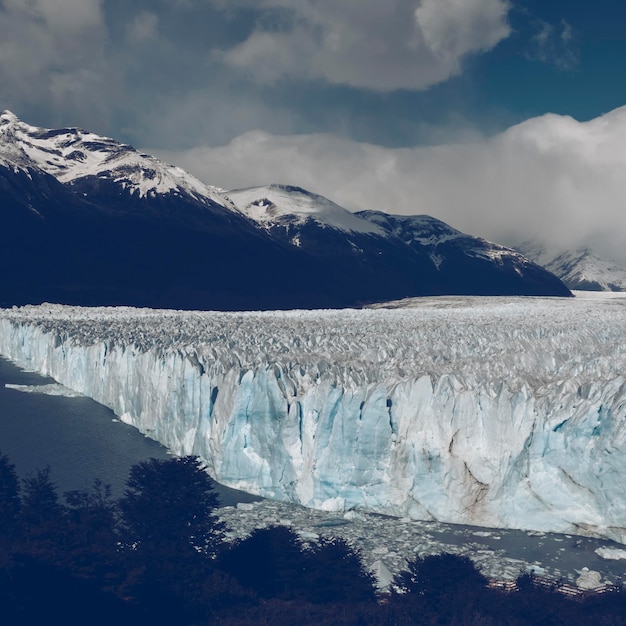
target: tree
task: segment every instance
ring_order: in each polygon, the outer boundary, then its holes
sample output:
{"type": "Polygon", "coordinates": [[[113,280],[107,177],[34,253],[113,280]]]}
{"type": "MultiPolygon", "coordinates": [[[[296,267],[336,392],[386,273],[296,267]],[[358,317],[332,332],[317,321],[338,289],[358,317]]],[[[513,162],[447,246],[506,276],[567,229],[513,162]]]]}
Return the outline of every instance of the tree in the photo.
{"type": "Polygon", "coordinates": [[[59,500],[56,486],[51,479],[50,467],[46,467],[23,480],[22,494],[21,517],[24,527],[28,534],[29,539],[41,538],[52,541],[58,541],[64,529],[66,510],[59,500]]]}
{"type": "Polygon", "coordinates": [[[18,533],[20,525],[21,502],[20,501],[20,487],[15,468],[7,456],[0,453],[0,541],[13,541],[16,537],[18,533]]]}
{"type": "Polygon", "coordinates": [[[65,512],[63,506],[59,501],[57,490],[50,476],[50,468],[46,467],[42,470],[37,470],[35,474],[30,476],[23,481],[22,506],[22,518],[25,525],[28,529],[32,529],[57,524],[63,517],[65,512]]]}
{"type": "Polygon", "coordinates": [[[399,574],[394,580],[394,586],[403,592],[395,595],[395,601],[412,606],[415,611],[419,612],[425,623],[430,623],[429,619],[435,623],[471,623],[471,616],[475,614],[479,607],[487,587],[487,580],[468,557],[444,553],[439,555],[431,555],[424,558],[417,557],[408,564],[408,570],[399,574]]]}
{"type": "Polygon", "coordinates": [[[422,596],[427,595],[438,595],[467,590],[472,591],[485,588],[488,580],[479,572],[474,564],[468,557],[444,553],[439,555],[430,555],[423,558],[418,557],[408,563],[408,570],[400,573],[394,580],[394,585],[405,592],[422,596]]]}
{"type": "Polygon", "coordinates": [[[59,564],[65,560],[66,542],[68,538],[66,510],[59,500],[56,487],[50,478],[50,468],[46,467],[23,480],[22,493],[21,519],[23,524],[22,535],[23,550],[34,557],[50,564],[59,564]]]}
{"type": "Polygon", "coordinates": [[[222,543],[224,525],[214,513],[219,501],[213,490],[213,484],[200,458],[193,456],[163,460],[152,459],[132,466],[124,495],[119,501],[121,536],[127,558],[128,576],[125,586],[130,594],[140,605],[149,606],[158,612],[160,620],[181,623],[192,622],[205,611],[203,582],[210,575],[213,565],[213,558],[222,543]]]}
{"type": "Polygon", "coordinates": [[[164,460],[153,459],[134,465],[131,469],[126,491],[119,503],[122,519],[123,535],[126,546],[139,551],[149,548],[182,554],[191,552],[213,557],[222,541],[224,525],[214,513],[219,500],[213,489],[212,481],[206,472],[202,462],[196,455],[164,460]]]}
{"type": "Polygon", "coordinates": [[[65,565],[76,575],[91,580],[96,580],[104,587],[111,587],[122,579],[120,555],[118,549],[119,538],[116,531],[118,518],[117,505],[112,499],[110,486],[97,479],[90,491],[73,491],[63,494],[67,505],[67,517],[68,529],[67,552],[65,565]]]}
{"type": "Polygon", "coordinates": [[[311,601],[318,603],[340,602],[349,603],[374,601],[376,597],[375,592],[376,578],[364,569],[360,556],[346,541],[340,538],[323,539],[312,549],[308,559],[310,564],[309,571],[306,577],[311,601]]]}
{"type": "Polygon", "coordinates": [[[276,598],[285,600],[306,599],[308,595],[308,583],[305,578],[307,573],[307,561],[301,541],[293,531],[283,526],[274,526],[267,528],[254,530],[249,537],[237,543],[224,553],[219,564],[222,569],[233,576],[244,588],[249,589],[265,599],[276,598]]]}

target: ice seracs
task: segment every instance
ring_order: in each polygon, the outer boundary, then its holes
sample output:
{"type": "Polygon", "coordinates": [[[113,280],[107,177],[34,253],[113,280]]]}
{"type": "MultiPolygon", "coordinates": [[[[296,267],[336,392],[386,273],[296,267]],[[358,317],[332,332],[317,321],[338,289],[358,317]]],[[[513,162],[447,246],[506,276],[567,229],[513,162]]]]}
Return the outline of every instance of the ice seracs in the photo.
{"type": "Polygon", "coordinates": [[[3,311],[0,317],[0,353],[112,408],[123,419],[180,454],[200,454],[221,483],[272,498],[327,510],[366,510],[416,518],[478,525],[597,535],[626,542],[626,425],[626,299],[460,298],[419,298],[392,309],[237,313],[181,312],[128,309],[86,309],[48,305],[3,311]]]}

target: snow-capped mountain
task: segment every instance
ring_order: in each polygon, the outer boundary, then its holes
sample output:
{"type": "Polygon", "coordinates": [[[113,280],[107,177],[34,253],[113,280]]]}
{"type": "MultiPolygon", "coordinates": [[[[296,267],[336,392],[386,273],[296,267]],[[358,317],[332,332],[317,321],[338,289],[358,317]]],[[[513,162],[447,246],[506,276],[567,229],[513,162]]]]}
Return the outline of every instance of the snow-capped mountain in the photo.
{"type": "MultiPolygon", "coordinates": [[[[233,190],[228,191],[228,195],[240,211],[270,231],[281,227],[288,231],[297,225],[302,226],[311,222],[322,228],[330,227],[349,233],[374,234],[383,235],[384,231],[373,223],[367,222],[327,198],[294,186],[272,184],[267,186],[233,190]]],[[[297,239],[292,241],[296,246],[300,243],[297,239]]]]}
{"type": "Polygon", "coordinates": [[[427,215],[406,216],[392,215],[378,211],[363,211],[356,214],[382,228],[386,233],[399,239],[411,248],[425,251],[437,268],[440,280],[450,286],[451,293],[491,295],[503,294],[544,295],[551,294],[566,295],[559,280],[540,266],[513,249],[460,232],[442,221],[427,215]]]}
{"type": "Polygon", "coordinates": [[[569,295],[564,286],[546,271],[530,271],[520,262],[511,272],[501,258],[489,257],[476,264],[471,256],[438,245],[437,252],[416,240],[408,242],[370,216],[367,220],[316,194],[294,187],[276,185],[227,193],[128,145],[74,127],[52,130],[30,126],[6,110],[0,117],[0,262],[5,271],[0,277],[0,303],[7,305],[51,301],[79,304],[123,304],[175,308],[229,309],[346,307],[413,296],[451,293],[569,295]],[[446,251],[445,261],[439,261],[439,251],[446,251]]]}
{"type": "Polygon", "coordinates": [[[383,262],[388,267],[395,262],[405,270],[395,271],[395,275],[408,274],[419,279],[422,285],[431,284],[433,293],[478,294],[484,295],[501,294],[568,295],[559,280],[512,249],[461,232],[430,216],[399,216],[376,211],[350,212],[322,196],[291,186],[270,185],[227,192],[237,208],[264,228],[284,241],[313,253],[345,263],[355,259],[366,263],[371,271],[383,262]]]}
{"type": "Polygon", "coordinates": [[[620,266],[614,262],[600,256],[587,247],[568,251],[551,251],[547,247],[535,242],[525,242],[516,247],[521,253],[543,266],[560,278],[569,289],[575,290],[598,291],[626,291],[626,268],[620,266]]]}
{"type": "Polygon", "coordinates": [[[152,156],[140,153],[129,145],[76,128],[44,129],[26,124],[9,111],[0,113],[0,130],[3,148],[7,147],[0,156],[0,163],[16,170],[29,171],[36,167],[53,176],[60,182],[77,185],[82,181],[93,178],[114,182],[131,195],[136,194],[140,197],[171,193],[177,195],[188,194],[204,204],[209,200],[222,205],[230,205],[218,188],[206,185],[180,168],[169,165],[152,156]]]}
{"type": "Polygon", "coordinates": [[[308,257],[273,240],[253,222],[239,213],[217,188],[206,185],[184,172],[119,142],[77,129],[48,130],[26,125],[9,111],[0,115],[0,261],[4,270],[0,278],[0,302],[7,304],[50,301],[84,304],[129,304],[178,308],[276,308],[296,306],[336,306],[336,293],[323,297],[323,275],[308,257]],[[299,279],[300,274],[311,275],[312,296],[299,279]]]}

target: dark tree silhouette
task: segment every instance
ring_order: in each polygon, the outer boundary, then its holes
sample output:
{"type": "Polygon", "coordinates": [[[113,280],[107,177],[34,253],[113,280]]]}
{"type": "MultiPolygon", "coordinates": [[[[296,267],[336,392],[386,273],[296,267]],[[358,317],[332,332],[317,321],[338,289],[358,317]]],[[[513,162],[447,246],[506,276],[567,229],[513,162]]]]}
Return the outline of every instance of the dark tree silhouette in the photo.
{"type": "Polygon", "coordinates": [[[97,479],[90,491],[72,491],[64,494],[67,505],[67,517],[68,531],[66,565],[74,574],[87,579],[96,581],[104,588],[109,588],[118,583],[122,577],[121,568],[121,561],[118,549],[119,536],[116,531],[118,520],[117,504],[112,500],[110,487],[97,479]]]}
{"type": "Polygon", "coordinates": [[[360,556],[346,541],[340,538],[321,539],[317,545],[313,547],[307,557],[310,570],[307,575],[309,597],[312,602],[322,603],[340,602],[353,603],[375,600],[375,577],[364,569],[360,556]]]}
{"type": "Polygon", "coordinates": [[[15,468],[7,456],[0,453],[0,544],[4,542],[7,544],[15,540],[18,534],[20,526],[21,503],[20,500],[20,487],[15,468]]]}
{"type": "Polygon", "coordinates": [[[103,531],[111,531],[116,523],[117,506],[112,498],[110,485],[106,485],[96,478],[91,491],[74,491],[66,492],[64,496],[68,509],[68,516],[73,526],[80,527],[81,532],[96,535],[103,531]]]}
{"type": "Polygon", "coordinates": [[[263,598],[277,598],[285,600],[307,599],[309,590],[305,578],[307,574],[307,559],[301,542],[296,534],[285,526],[274,526],[268,528],[254,530],[250,536],[231,547],[220,559],[220,567],[234,577],[243,587],[251,590],[263,598]]]}
{"type": "Polygon", "coordinates": [[[202,461],[195,455],[165,460],[152,459],[132,466],[127,484],[127,489],[119,504],[123,519],[123,534],[126,545],[138,550],[148,547],[166,547],[183,552],[191,551],[208,556],[214,555],[222,541],[224,525],[213,512],[218,504],[218,498],[213,489],[212,481],[204,469],[202,461]]]}
{"type": "Polygon", "coordinates": [[[408,570],[400,573],[394,580],[394,585],[408,593],[420,595],[436,595],[453,591],[457,592],[465,590],[473,591],[486,587],[488,581],[477,569],[475,565],[468,557],[444,553],[439,555],[431,555],[423,558],[419,557],[408,563],[408,570]]]}
{"type": "Polygon", "coordinates": [[[22,541],[26,550],[44,561],[51,563],[58,563],[65,559],[64,551],[67,538],[67,521],[66,510],[59,500],[56,487],[50,478],[50,468],[46,467],[23,480],[22,493],[22,541]]]}
{"type": "Polygon", "coordinates": [[[481,599],[487,587],[487,580],[476,568],[472,561],[467,557],[443,553],[415,559],[408,564],[408,570],[399,574],[394,580],[394,585],[405,593],[396,596],[396,601],[409,606],[427,623],[443,623],[447,624],[458,623],[472,623],[473,617],[480,607],[481,599]]]}
{"type": "Polygon", "coordinates": [[[57,523],[63,518],[65,511],[59,500],[57,489],[50,477],[50,468],[46,467],[42,470],[37,470],[35,474],[30,476],[23,481],[22,500],[22,519],[26,527],[30,529],[57,523]]]}
{"type": "Polygon", "coordinates": [[[214,512],[218,502],[211,480],[198,457],[189,456],[164,460],[151,459],[131,467],[126,493],[119,501],[121,516],[121,536],[127,558],[128,577],[126,585],[129,594],[144,606],[151,606],[162,620],[181,624],[196,621],[203,612],[204,580],[211,574],[213,558],[222,543],[224,526],[214,512]]]}

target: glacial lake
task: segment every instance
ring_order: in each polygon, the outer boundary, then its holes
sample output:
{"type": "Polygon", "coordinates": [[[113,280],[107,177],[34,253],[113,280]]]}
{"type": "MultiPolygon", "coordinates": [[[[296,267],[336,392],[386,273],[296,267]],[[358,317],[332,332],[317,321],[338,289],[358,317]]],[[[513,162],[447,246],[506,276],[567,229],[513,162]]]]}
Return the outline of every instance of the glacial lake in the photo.
{"type": "MultiPolygon", "coordinates": [[[[239,537],[259,526],[289,518],[294,529],[317,532],[333,527],[333,533],[347,538],[357,546],[369,561],[381,546],[389,546],[389,555],[381,555],[394,574],[414,552],[419,543],[427,552],[449,550],[450,546],[488,561],[486,569],[496,578],[514,578],[524,564],[552,576],[563,576],[573,582],[583,567],[600,572],[603,580],[614,581],[626,577],[626,560],[605,560],[595,553],[596,548],[626,549],[613,542],[581,537],[548,533],[533,534],[515,530],[485,529],[432,522],[415,522],[371,515],[362,520],[346,521],[340,513],[331,514],[311,511],[298,506],[269,502],[215,483],[215,487],[223,506],[232,507],[238,503],[246,503],[242,509],[224,509],[225,520],[239,537]]],[[[0,451],[10,457],[20,477],[24,478],[38,469],[50,466],[52,478],[61,494],[74,489],[88,490],[97,478],[110,485],[114,496],[122,496],[130,466],[150,458],[168,459],[167,450],[132,427],[120,422],[111,410],[84,396],[72,397],[35,392],[37,387],[48,384],[51,393],[63,391],[52,379],[19,368],[0,356],[0,451]]]]}
{"type": "MultiPolygon", "coordinates": [[[[166,448],[142,434],[134,428],[118,420],[110,409],[84,396],[72,397],[33,392],[41,385],[53,385],[50,389],[53,393],[61,388],[50,378],[22,370],[5,358],[0,357],[0,451],[9,457],[20,477],[24,478],[47,466],[51,468],[51,476],[60,494],[73,490],[89,490],[97,478],[110,485],[114,497],[122,496],[130,468],[137,463],[151,458],[164,459],[169,458],[166,448]]],[[[222,505],[253,501],[259,498],[214,483],[222,505]]]]}

